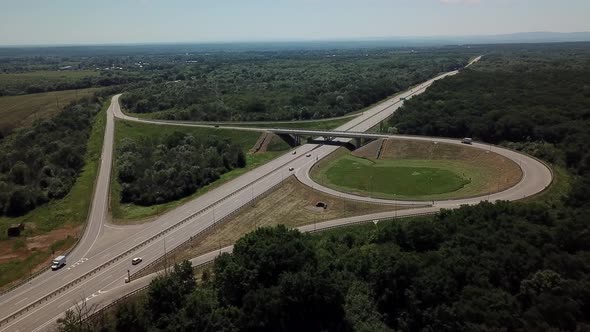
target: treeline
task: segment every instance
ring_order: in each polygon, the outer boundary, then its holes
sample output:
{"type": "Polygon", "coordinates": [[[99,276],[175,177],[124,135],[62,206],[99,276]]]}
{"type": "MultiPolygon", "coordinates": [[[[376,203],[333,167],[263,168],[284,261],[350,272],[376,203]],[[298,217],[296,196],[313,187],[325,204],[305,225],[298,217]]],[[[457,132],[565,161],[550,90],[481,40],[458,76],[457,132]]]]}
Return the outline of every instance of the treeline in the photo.
{"type": "Polygon", "coordinates": [[[34,123],[32,127],[19,129],[0,140],[0,198],[0,215],[17,216],[25,214],[36,207],[49,201],[59,199],[68,194],[84,164],[84,159],[87,144],[94,118],[101,106],[100,98],[96,97],[83,99],[79,102],[67,107],[55,117],[34,123]]]}
{"type": "Polygon", "coordinates": [[[157,116],[164,119],[213,121],[226,120],[238,121],[275,120],[301,120],[334,117],[357,111],[438,73],[460,68],[466,64],[469,56],[460,52],[434,52],[413,53],[375,52],[360,50],[353,54],[320,54],[304,57],[300,55],[251,58],[249,54],[243,59],[238,58],[215,62],[214,60],[174,68],[177,74],[170,76],[168,81],[160,81],[126,93],[121,99],[124,107],[133,113],[144,113],[163,112],[157,116]]]}
{"type": "MultiPolygon", "coordinates": [[[[521,331],[580,331],[589,328],[590,290],[590,262],[587,258],[590,248],[586,222],[583,215],[566,213],[556,217],[538,204],[521,205],[502,202],[446,211],[435,217],[399,221],[336,231],[312,237],[282,227],[258,229],[238,241],[232,254],[224,254],[216,260],[212,272],[205,271],[197,282],[189,263],[179,264],[169,275],[161,275],[152,282],[144,298],[118,305],[112,314],[100,320],[88,321],[88,328],[106,331],[496,331],[500,330],[521,331]]],[[[75,318],[61,322],[62,331],[82,331],[75,318]]]]}
{"type": "Polygon", "coordinates": [[[58,91],[80,89],[95,87],[109,87],[133,83],[143,80],[142,77],[123,74],[112,74],[111,73],[98,76],[89,76],[78,79],[67,79],[58,81],[50,79],[46,81],[42,80],[22,82],[17,81],[13,82],[6,80],[0,81],[0,96],[8,96],[58,91]]]}
{"type": "Polygon", "coordinates": [[[226,139],[210,135],[206,140],[199,140],[188,134],[177,131],[160,138],[146,137],[136,140],[125,138],[117,149],[117,178],[121,185],[121,192],[120,199],[122,203],[132,203],[145,206],[164,203],[191,195],[200,188],[218,179],[223,174],[235,168],[242,168],[246,166],[246,157],[240,146],[226,139]]]}

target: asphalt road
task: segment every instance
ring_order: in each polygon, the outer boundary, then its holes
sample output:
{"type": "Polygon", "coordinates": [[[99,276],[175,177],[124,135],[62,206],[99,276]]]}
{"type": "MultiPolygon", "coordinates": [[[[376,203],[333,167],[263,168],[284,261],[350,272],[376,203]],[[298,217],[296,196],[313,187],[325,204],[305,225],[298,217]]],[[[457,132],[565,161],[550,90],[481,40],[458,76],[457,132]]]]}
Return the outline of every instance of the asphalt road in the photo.
{"type": "MultiPolygon", "coordinates": [[[[115,96],[108,111],[102,158],[89,220],[80,243],[68,257],[68,265],[57,271],[48,271],[26,284],[0,297],[0,331],[34,331],[47,329],[66,310],[78,302],[86,299],[91,303],[102,305],[141,285],[139,279],[127,285],[123,281],[128,272],[132,273],[163,255],[165,251],[173,248],[213,225],[222,218],[279,184],[294,173],[301,181],[325,192],[332,193],[331,189],[312,184],[307,174],[312,165],[335,149],[333,146],[306,144],[295,149],[296,154],[287,153],[159,217],[151,223],[137,226],[115,226],[108,223],[108,198],[113,146],[114,117],[132,121],[170,125],[170,123],[133,118],[121,113],[118,102],[119,96],[115,96]],[[137,256],[143,258],[143,264],[131,266],[130,259],[137,256]]],[[[516,186],[503,192],[492,195],[489,199],[517,199],[536,194],[551,182],[551,173],[544,165],[534,159],[492,146],[493,152],[502,153],[521,164],[524,174],[523,180],[516,186]]],[[[365,131],[389,116],[403,104],[402,98],[421,93],[436,80],[458,72],[452,72],[436,77],[373,107],[336,130],[365,131]]],[[[474,204],[488,197],[464,201],[435,202],[435,206],[410,210],[342,219],[313,225],[314,229],[354,223],[364,220],[413,213],[435,212],[441,207],[451,208],[463,203],[474,204]]],[[[173,125],[201,127],[213,127],[204,124],[177,123],[173,125]]],[[[266,128],[250,128],[226,126],[231,129],[263,131],[266,128]]],[[[197,259],[211,259],[219,253],[213,252],[197,259]]],[[[473,148],[490,148],[475,143],[473,148]]],[[[444,141],[437,138],[420,138],[433,141],[444,141]]],[[[423,202],[402,202],[406,204],[423,204],[423,202]]],[[[349,198],[367,200],[357,196],[349,198]]],[[[340,197],[347,194],[334,193],[340,197]]],[[[309,227],[301,229],[309,232],[309,227]]]]}

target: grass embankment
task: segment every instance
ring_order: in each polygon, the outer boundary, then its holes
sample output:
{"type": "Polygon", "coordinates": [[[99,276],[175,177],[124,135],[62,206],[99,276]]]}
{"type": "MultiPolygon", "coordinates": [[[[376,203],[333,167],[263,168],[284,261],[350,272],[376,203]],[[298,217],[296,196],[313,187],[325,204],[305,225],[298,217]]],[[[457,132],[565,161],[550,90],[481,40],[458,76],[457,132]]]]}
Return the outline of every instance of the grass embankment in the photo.
{"type": "Polygon", "coordinates": [[[85,158],[85,165],[68,195],[60,200],[50,202],[21,217],[13,218],[4,217],[0,218],[0,245],[2,249],[0,253],[4,258],[0,264],[0,286],[6,285],[25,276],[48,263],[54,253],[70,248],[75,242],[80,233],[82,224],[86,221],[92,199],[95,179],[97,175],[102,147],[106,120],[106,110],[110,103],[110,97],[95,118],[90,138],[87,144],[87,150],[85,158]],[[11,224],[17,224],[22,222],[27,224],[26,238],[12,239],[6,239],[6,227],[11,224]]]}
{"type": "MultiPolygon", "coordinates": [[[[222,175],[218,180],[198,190],[193,194],[182,199],[162,204],[150,206],[141,206],[133,204],[120,204],[120,194],[121,188],[119,183],[116,179],[116,170],[111,179],[111,207],[114,223],[127,223],[156,216],[185,203],[241,175],[250,170],[263,164],[284,152],[285,145],[279,145],[274,151],[254,154],[247,153],[247,164],[246,168],[235,169],[222,175]]],[[[115,132],[115,147],[125,138],[138,139],[144,137],[159,137],[178,131],[193,135],[197,139],[203,139],[211,135],[228,138],[241,146],[245,152],[252,148],[260,136],[259,132],[252,132],[211,128],[201,128],[159,125],[121,121],[117,120],[115,132]]]]}
{"type": "Polygon", "coordinates": [[[350,155],[342,149],[314,167],[312,171],[312,177],[321,184],[335,189],[356,194],[390,199],[413,200],[430,200],[453,199],[487,194],[503,190],[517,184],[523,175],[517,164],[496,154],[467,147],[445,144],[434,144],[425,142],[396,140],[384,141],[379,159],[375,159],[379,142],[374,142],[355,152],[359,157],[350,155]]]}
{"type": "Polygon", "coordinates": [[[573,180],[572,175],[564,166],[550,165],[553,175],[553,180],[551,184],[547,189],[540,193],[526,198],[519,202],[535,202],[547,205],[548,207],[553,208],[559,207],[563,205],[563,198],[567,196],[570,191],[573,180]]]}
{"type": "MultiPolygon", "coordinates": [[[[333,219],[387,211],[393,211],[397,207],[384,205],[366,203],[343,199],[314,190],[302,184],[292,176],[280,186],[254,204],[245,208],[238,214],[226,220],[221,224],[205,234],[192,240],[191,245],[172,254],[168,263],[196,257],[201,255],[235,243],[241,237],[259,227],[272,226],[283,224],[289,227],[295,227],[333,219]],[[320,201],[327,204],[327,209],[319,209],[314,207],[320,201]]],[[[154,272],[164,269],[163,265],[153,267],[150,271],[154,272]]]]}
{"type": "Polygon", "coordinates": [[[0,97],[0,129],[10,129],[27,126],[31,125],[35,120],[48,118],[58,113],[66,106],[72,102],[84,97],[89,96],[96,92],[100,88],[87,88],[89,89],[70,90],[42,93],[13,96],[8,96],[0,97]]]}

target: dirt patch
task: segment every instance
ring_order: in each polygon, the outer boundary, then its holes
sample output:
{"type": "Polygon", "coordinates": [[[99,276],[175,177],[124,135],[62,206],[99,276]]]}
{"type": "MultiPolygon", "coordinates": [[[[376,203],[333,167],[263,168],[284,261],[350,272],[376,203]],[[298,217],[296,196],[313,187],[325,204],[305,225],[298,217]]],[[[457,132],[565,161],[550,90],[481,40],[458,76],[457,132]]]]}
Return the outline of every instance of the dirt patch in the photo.
{"type": "Polygon", "coordinates": [[[255,144],[249,151],[249,153],[262,153],[267,152],[268,148],[271,143],[272,139],[279,138],[273,133],[265,132],[261,134],[261,135],[255,144]]]}
{"type": "Polygon", "coordinates": [[[25,259],[34,252],[46,251],[50,251],[53,244],[61,240],[76,239],[81,229],[81,226],[67,226],[62,228],[55,230],[45,234],[31,237],[25,237],[23,236],[0,242],[0,264],[15,260],[20,260],[25,259]]]}
{"type": "MultiPolygon", "coordinates": [[[[395,210],[396,206],[365,203],[343,199],[314,190],[302,184],[291,176],[285,183],[251,206],[244,209],[234,217],[225,220],[222,224],[203,235],[194,239],[185,248],[174,253],[168,258],[170,262],[193,258],[232,244],[244,235],[258,227],[282,224],[293,227],[349,216],[361,215],[395,210]],[[314,208],[318,201],[324,202],[329,208],[314,208]]],[[[144,273],[160,271],[165,265],[161,264],[144,273]]]]}
{"type": "Polygon", "coordinates": [[[362,158],[378,158],[382,149],[382,146],[385,140],[384,139],[380,139],[371,142],[359,148],[352,152],[352,155],[362,158]]]}

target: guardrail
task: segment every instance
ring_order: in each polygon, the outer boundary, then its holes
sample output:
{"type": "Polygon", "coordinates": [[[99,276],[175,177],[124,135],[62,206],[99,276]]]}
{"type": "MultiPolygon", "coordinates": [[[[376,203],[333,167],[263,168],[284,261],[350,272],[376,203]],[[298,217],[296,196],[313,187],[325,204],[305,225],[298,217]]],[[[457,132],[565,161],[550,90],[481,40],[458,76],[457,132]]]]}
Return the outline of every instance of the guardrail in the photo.
{"type": "Polygon", "coordinates": [[[434,215],[439,212],[423,212],[425,213],[420,213],[409,215],[399,216],[393,217],[375,218],[365,219],[348,223],[335,225],[316,228],[312,230],[305,231],[305,233],[316,233],[338,228],[346,227],[374,222],[392,221],[393,220],[410,218],[434,215]]]}

